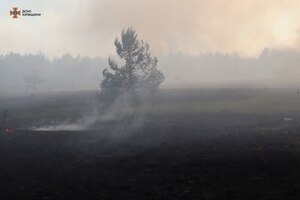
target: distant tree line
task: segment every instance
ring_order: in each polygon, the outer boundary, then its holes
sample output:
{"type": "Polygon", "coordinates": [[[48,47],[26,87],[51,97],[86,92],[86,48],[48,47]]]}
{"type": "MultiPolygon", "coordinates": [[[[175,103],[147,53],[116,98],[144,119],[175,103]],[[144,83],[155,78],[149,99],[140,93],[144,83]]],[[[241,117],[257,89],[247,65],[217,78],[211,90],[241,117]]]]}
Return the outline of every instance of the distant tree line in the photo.
{"type": "Polygon", "coordinates": [[[45,55],[41,54],[31,55],[33,54],[23,55],[15,53],[9,53],[9,54],[0,56],[0,91],[6,89],[19,89],[17,90],[32,89],[54,90],[61,89],[81,89],[92,88],[96,89],[99,81],[99,73],[101,73],[101,69],[99,66],[103,65],[107,60],[100,58],[80,57],[82,56],[72,57],[69,53],[58,58],[54,58],[53,60],[48,59],[45,55]]]}
{"type": "MultiPolygon", "coordinates": [[[[211,82],[216,81],[256,80],[285,79],[289,81],[294,81],[299,80],[300,74],[299,66],[300,60],[300,52],[292,49],[278,50],[265,49],[257,58],[243,58],[235,54],[225,55],[219,53],[195,56],[191,56],[179,54],[171,54],[158,57],[160,69],[168,76],[164,84],[178,87],[192,83],[201,85],[205,81],[211,82]]],[[[31,54],[23,55],[16,53],[9,53],[0,57],[0,91],[7,90],[22,90],[26,89],[31,90],[34,86],[26,81],[26,77],[32,76],[32,73],[37,73],[44,81],[36,85],[37,89],[46,90],[56,90],[85,89],[90,88],[95,90],[99,89],[99,81],[103,78],[101,73],[107,66],[107,58],[93,58],[80,56],[76,57],[67,54],[51,60],[42,54],[31,54]]]]}

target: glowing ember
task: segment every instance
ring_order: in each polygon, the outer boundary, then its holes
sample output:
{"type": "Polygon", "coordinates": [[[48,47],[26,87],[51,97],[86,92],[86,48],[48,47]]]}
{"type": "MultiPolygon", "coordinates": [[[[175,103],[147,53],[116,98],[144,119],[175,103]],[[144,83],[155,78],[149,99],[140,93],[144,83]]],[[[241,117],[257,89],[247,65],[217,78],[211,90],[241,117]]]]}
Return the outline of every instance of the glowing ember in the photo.
{"type": "Polygon", "coordinates": [[[15,130],[11,128],[6,128],[5,131],[7,133],[13,133],[15,130]]]}

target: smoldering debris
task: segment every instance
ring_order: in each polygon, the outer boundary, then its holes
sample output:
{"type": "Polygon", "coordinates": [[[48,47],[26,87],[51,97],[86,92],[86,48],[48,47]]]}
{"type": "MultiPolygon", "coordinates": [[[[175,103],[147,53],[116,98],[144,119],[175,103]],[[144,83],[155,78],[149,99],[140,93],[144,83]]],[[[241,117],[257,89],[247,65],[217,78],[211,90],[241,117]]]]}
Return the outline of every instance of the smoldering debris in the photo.
{"type": "MultiPolygon", "coordinates": [[[[106,127],[109,126],[112,132],[118,134],[125,131],[131,131],[136,130],[142,127],[145,121],[145,114],[146,116],[148,106],[143,107],[142,111],[138,109],[138,106],[133,102],[130,94],[124,93],[112,103],[108,106],[107,104],[101,103],[93,105],[93,109],[89,112],[82,114],[80,118],[76,120],[67,119],[62,122],[58,123],[53,123],[44,125],[36,126],[31,127],[30,130],[35,131],[86,131],[84,130],[97,131],[102,130],[106,127]]],[[[147,100],[143,100],[142,106],[143,105],[147,104],[147,100]]],[[[145,99],[143,95],[142,99],[145,99]]]]}
{"type": "Polygon", "coordinates": [[[66,119],[62,122],[58,123],[51,123],[46,125],[38,126],[31,127],[30,130],[37,131],[81,131],[86,129],[90,126],[97,121],[98,114],[98,110],[96,109],[93,110],[87,114],[82,114],[82,115],[78,120],[74,121],[70,119],[66,119]]]}

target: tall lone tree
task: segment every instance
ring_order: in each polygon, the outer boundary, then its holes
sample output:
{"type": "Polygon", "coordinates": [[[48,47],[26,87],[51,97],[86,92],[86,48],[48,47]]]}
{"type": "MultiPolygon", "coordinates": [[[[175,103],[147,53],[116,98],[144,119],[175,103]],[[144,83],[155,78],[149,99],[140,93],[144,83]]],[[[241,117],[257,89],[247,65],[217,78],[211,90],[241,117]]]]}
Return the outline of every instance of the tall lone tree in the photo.
{"type": "Polygon", "coordinates": [[[157,68],[158,59],[155,57],[152,58],[149,51],[149,47],[148,43],[137,39],[137,33],[131,28],[126,29],[128,30],[123,30],[121,34],[121,41],[116,37],[114,44],[116,48],[116,51],[119,57],[124,60],[124,65],[119,65],[114,59],[110,58],[108,59],[109,69],[104,69],[102,73],[104,78],[100,85],[102,92],[103,96],[113,98],[123,93],[132,93],[133,95],[137,95],[146,91],[152,91],[157,90],[159,86],[164,80],[164,76],[157,68]]]}

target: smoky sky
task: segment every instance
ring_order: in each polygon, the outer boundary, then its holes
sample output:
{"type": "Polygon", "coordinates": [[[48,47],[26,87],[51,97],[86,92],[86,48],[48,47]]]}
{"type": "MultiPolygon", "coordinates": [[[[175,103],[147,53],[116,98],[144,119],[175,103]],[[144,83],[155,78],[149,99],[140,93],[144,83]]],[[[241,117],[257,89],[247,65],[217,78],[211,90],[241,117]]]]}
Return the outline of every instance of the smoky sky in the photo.
{"type": "Polygon", "coordinates": [[[277,49],[290,48],[299,49],[300,20],[300,0],[263,0],[176,0],[71,0],[44,2],[37,0],[17,2],[6,2],[4,8],[0,8],[2,13],[0,21],[2,25],[0,35],[1,46],[0,53],[11,51],[23,53],[31,53],[42,52],[51,57],[69,53],[73,55],[98,56],[105,57],[114,53],[113,40],[119,35],[123,28],[132,27],[138,32],[139,36],[150,44],[152,52],[157,55],[173,54],[196,55],[214,53],[237,54],[243,57],[258,57],[265,48],[273,48],[277,49]],[[38,12],[42,12],[42,17],[30,18],[22,18],[18,20],[12,20],[8,15],[9,7],[18,6],[28,9],[33,9],[38,12]]]}

